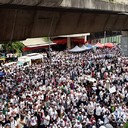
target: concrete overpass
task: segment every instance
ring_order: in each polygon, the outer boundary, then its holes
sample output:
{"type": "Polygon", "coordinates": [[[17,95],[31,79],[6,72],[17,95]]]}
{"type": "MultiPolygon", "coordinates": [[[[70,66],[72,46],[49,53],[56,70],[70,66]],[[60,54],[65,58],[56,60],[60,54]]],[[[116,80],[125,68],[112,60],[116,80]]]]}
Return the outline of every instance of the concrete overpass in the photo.
{"type": "Polygon", "coordinates": [[[117,30],[127,30],[128,28],[128,18],[127,14],[125,15],[128,11],[128,5],[121,4],[102,1],[96,0],[0,0],[0,17],[1,21],[0,26],[0,41],[25,40],[24,39],[33,37],[52,36],[62,35],[69,34],[74,34],[90,32],[112,31],[112,30],[116,31],[117,30]]]}

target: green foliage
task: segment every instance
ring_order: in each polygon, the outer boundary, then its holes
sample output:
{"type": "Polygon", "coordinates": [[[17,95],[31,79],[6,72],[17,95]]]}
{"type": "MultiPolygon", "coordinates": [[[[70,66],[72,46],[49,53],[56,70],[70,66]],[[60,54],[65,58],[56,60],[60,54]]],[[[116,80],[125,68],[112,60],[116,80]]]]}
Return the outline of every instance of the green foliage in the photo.
{"type": "Polygon", "coordinates": [[[50,41],[49,40],[49,39],[50,38],[46,37],[41,38],[46,42],[50,41]]]}
{"type": "Polygon", "coordinates": [[[46,42],[52,43],[52,42],[49,37],[43,37],[42,40],[46,42]]]}
{"type": "Polygon", "coordinates": [[[128,121],[124,126],[124,128],[128,128],[128,121]]]}
{"type": "Polygon", "coordinates": [[[12,47],[16,52],[17,53],[21,53],[24,46],[23,43],[22,43],[18,41],[19,42],[14,42],[12,43],[12,47]]]}
{"type": "Polygon", "coordinates": [[[7,53],[11,51],[15,52],[13,53],[18,53],[18,54],[22,53],[22,50],[24,46],[24,44],[19,41],[15,42],[9,43],[6,43],[2,45],[2,49],[6,51],[7,53]]]}

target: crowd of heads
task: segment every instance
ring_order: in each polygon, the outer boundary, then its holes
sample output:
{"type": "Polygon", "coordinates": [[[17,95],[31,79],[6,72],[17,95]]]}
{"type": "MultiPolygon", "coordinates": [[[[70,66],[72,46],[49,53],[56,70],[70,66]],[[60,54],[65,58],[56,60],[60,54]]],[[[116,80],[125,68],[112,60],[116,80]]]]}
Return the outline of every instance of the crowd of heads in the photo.
{"type": "Polygon", "coordinates": [[[120,127],[127,123],[128,119],[128,64],[127,58],[123,58],[118,47],[115,47],[111,49],[103,48],[105,49],[98,49],[95,51],[87,51],[83,53],[70,53],[67,51],[55,52],[51,52],[50,58],[45,57],[42,63],[38,64],[32,64],[31,66],[25,67],[24,66],[18,67],[14,64],[15,65],[6,67],[1,67],[1,71],[5,72],[6,75],[1,79],[0,84],[0,127],[5,128],[104,128],[111,127],[115,128],[119,126],[120,127]]]}

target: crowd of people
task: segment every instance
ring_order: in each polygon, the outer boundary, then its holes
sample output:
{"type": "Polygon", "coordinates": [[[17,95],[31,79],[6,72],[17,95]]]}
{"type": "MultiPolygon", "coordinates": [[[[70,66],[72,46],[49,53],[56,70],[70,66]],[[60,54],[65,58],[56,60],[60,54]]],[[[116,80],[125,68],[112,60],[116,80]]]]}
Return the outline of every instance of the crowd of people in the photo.
{"type": "Polygon", "coordinates": [[[127,58],[123,59],[123,58],[118,47],[115,47],[111,49],[107,48],[88,51],[81,53],[70,53],[67,51],[56,52],[52,52],[49,58],[45,57],[43,62],[39,64],[34,64],[28,67],[18,67],[14,64],[13,66],[7,67],[1,67],[1,71],[5,72],[6,75],[1,79],[0,84],[0,128],[112,128],[121,127],[128,122],[128,64],[127,58]]]}

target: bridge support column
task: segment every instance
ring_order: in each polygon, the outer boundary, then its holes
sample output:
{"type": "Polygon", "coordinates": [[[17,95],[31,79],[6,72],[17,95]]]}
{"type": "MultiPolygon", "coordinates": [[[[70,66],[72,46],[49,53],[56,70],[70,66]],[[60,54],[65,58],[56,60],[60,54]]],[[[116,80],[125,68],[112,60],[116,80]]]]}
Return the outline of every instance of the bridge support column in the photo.
{"type": "Polygon", "coordinates": [[[67,48],[70,49],[71,49],[71,38],[69,37],[67,37],[67,48]]]}
{"type": "Polygon", "coordinates": [[[122,31],[121,44],[121,51],[123,55],[128,57],[128,31],[122,31]]]}

